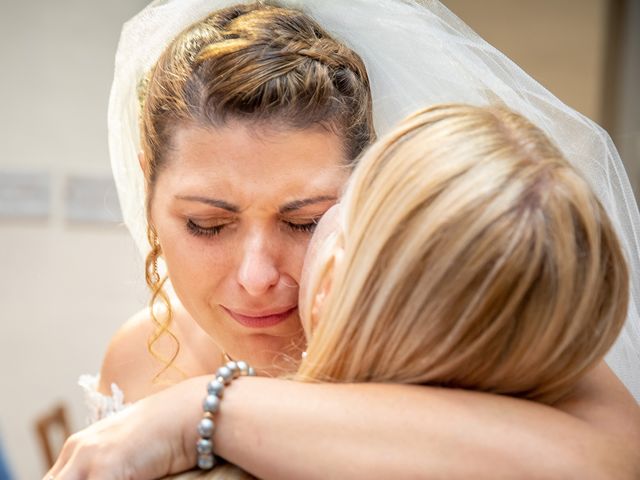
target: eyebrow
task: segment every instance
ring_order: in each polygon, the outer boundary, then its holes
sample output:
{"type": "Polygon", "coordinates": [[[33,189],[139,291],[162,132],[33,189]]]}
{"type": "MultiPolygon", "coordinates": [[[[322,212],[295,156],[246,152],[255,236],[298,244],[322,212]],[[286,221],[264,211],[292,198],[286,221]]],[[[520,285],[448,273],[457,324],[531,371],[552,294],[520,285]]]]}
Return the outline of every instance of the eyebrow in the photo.
{"type": "MultiPolygon", "coordinates": [[[[310,198],[292,201],[287,203],[279,208],[279,214],[285,214],[302,208],[306,206],[318,203],[330,201],[336,201],[338,197],[332,196],[317,196],[310,198]]],[[[236,213],[240,212],[240,208],[223,200],[199,196],[187,196],[177,195],[176,198],[187,201],[199,202],[202,203],[229,211],[229,212],[236,213]]]]}
{"type": "Polygon", "coordinates": [[[300,209],[306,206],[318,203],[329,201],[336,201],[338,197],[332,196],[318,196],[305,199],[297,200],[292,201],[280,207],[279,212],[281,214],[283,214],[300,209]]]}
{"type": "Polygon", "coordinates": [[[183,200],[203,203],[212,206],[226,210],[233,213],[237,213],[240,212],[240,208],[238,206],[234,205],[222,200],[204,197],[198,196],[187,196],[177,195],[176,198],[183,200]]]}

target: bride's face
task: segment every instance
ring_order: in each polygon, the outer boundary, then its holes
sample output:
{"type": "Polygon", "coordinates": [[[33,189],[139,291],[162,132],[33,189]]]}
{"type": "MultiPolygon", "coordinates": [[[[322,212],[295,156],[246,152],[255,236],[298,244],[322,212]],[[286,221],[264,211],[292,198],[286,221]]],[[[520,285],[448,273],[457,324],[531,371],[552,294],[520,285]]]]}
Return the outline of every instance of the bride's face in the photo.
{"type": "Polygon", "coordinates": [[[271,365],[278,353],[290,351],[291,344],[302,346],[304,337],[298,313],[298,291],[304,255],[315,224],[335,202],[348,175],[340,137],[322,130],[293,130],[259,128],[233,122],[223,129],[183,128],[177,131],[165,166],[158,174],[151,206],[151,220],[156,228],[173,287],[184,306],[202,328],[232,357],[250,359],[257,367],[271,365]]]}

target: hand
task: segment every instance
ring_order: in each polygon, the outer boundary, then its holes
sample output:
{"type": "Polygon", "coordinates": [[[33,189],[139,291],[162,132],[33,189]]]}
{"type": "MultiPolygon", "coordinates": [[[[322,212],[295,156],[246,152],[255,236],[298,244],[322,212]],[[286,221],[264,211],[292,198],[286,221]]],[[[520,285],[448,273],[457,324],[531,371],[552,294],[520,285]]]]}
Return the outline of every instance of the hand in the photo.
{"type": "Polygon", "coordinates": [[[104,480],[154,479],[192,468],[196,464],[195,432],[200,413],[199,402],[204,385],[202,380],[195,382],[188,380],[137,402],[118,414],[102,420],[71,436],[65,443],[59,457],[44,479],[69,480],[99,479],[104,480]],[[193,426],[193,438],[186,438],[183,432],[190,431],[189,425],[193,426]],[[193,444],[193,448],[185,447],[193,444]]]}

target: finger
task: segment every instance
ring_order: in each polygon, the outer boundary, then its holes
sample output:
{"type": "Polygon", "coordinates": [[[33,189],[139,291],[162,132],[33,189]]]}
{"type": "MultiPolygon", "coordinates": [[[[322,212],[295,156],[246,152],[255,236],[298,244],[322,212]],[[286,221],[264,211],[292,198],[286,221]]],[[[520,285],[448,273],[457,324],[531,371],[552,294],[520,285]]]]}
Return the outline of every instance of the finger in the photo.
{"type": "Polygon", "coordinates": [[[65,443],[58,457],[51,468],[47,472],[43,478],[43,480],[56,480],[60,471],[67,462],[67,458],[71,455],[69,454],[70,449],[67,445],[67,443],[65,443]]]}
{"type": "Polygon", "coordinates": [[[65,442],[58,458],[43,480],[86,480],[87,476],[85,473],[89,467],[86,449],[81,448],[82,443],[80,434],[76,433],[65,442]]]}
{"type": "Polygon", "coordinates": [[[79,475],[71,465],[72,464],[68,464],[55,476],[54,480],[85,480],[89,477],[85,475],[79,475]]]}
{"type": "Polygon", "coordinates": [[[85,480],[89,478],[87,467],[82,458],[78,456],[77,452],[74,452],[70,459],[62,465],[58,473],[54,473],[54,480],[85,480]]]}

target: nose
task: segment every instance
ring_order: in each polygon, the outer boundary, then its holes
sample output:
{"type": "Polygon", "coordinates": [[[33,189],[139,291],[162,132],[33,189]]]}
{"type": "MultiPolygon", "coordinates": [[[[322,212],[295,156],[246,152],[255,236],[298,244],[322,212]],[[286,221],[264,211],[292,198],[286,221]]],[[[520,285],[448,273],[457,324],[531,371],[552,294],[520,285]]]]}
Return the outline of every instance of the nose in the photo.
{"type": "Polygon", "coordinates": [[[277,284],[280,278],[280,272],[276,263],[273,253],[269,247],[269,242],[265,235],[256,235],[246,241],[242,254],[242,258],[238,272],[238,282],[244,289],[248,293],[253,296],[258,296],[266,293],[269,289],[277,284]]]}

